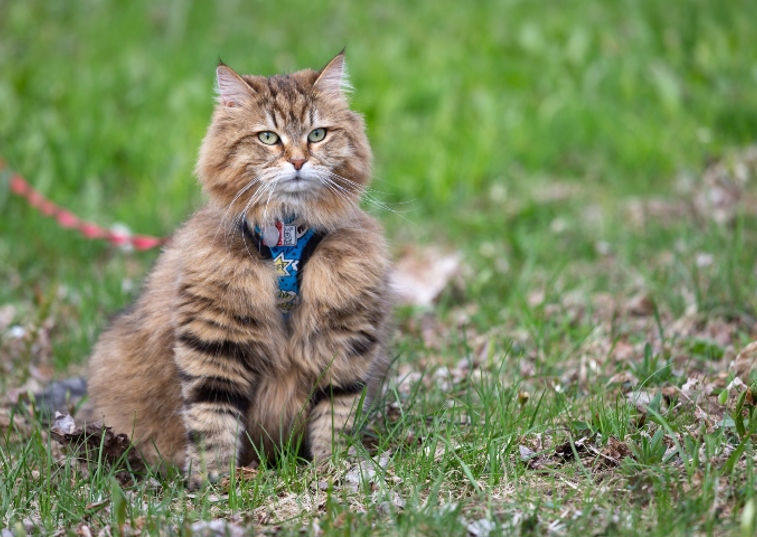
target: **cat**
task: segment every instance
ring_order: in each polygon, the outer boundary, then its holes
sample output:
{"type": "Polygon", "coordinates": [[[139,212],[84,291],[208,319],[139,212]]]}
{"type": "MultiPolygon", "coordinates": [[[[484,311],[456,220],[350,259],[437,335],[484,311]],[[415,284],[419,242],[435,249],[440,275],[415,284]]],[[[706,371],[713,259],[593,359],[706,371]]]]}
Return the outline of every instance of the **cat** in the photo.
{"type": "Polygon", "coordinates": [[[169,463],[182,468],[190,489],[219,478],[234,465],[247,465],[274,456],[287,445],[300,445],[315,462],[327,462],[342,434],[351,431],[358,412],[376,399],[388,367],[387,345],[392,305],[388,276],[391,264],[381,225],[359,208],[359,200],[370,181],[372,156],[362,116],[348,108],[348,83],[343,50],[319,72],[309,69],[277,76],[240,76],[221,62],[216,71],[218,99],[211,123],[201,146],[196,171],[207,199],[165,246],[135,303],[114,321],[96,343],[88,367],[88,388],[91,399],[90,416],[130,436],[150,464],[169,463]]]}

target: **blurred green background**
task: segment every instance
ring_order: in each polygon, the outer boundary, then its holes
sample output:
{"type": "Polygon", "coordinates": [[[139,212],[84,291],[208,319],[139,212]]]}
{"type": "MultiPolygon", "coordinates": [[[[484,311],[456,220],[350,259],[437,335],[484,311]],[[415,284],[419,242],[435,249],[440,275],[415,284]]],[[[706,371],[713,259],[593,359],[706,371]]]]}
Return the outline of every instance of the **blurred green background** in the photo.
{"type": "MultiPolygon", "coordinates": [[[[597,240],[622,241],[618,249],[633,256],[639,239],[623,235],[623,217],[610,218],[601,226],[581,223],[587,202],[609,205],[623,196],[672,195],[675,174],[684,169],[697,170],[726,149],[752,143],[757,132],[757,1],[658,0],[534,2],[511,0],[460,2],[211,1],[205,2],[0,0],[0,157],[53,200],[81,216],[106,226],[122,221],[136,232],[166,236],[201,200],[192,167],[213,106],[213,73],[219,57],[239,72],[266,75],[322,66],[345,45],[354,87],[354,108],[365,115],[375,155],[375,195],[397,212],[374,208],[395,243],[432,241],[463,249],[479,278],[471,280],[468,292],[481,305],[479,323],[500,323],[523,298],[516,283],[528,278],[535,265],[554,275],[572,261],[594,258],[597,240]],[[584,197],[548,204],[535,201],[564,186],[580,188],[584,197]],[[507,267],[494,268],[495,259],[476,261],[492,248],[507,256],[507,267]],[[569,240],[549,232],[557,217],[569,222],[569,240]]],[[[127,255],[107,245],[87,241],[45,219],[8,194],[3,182],[0,191],[0,304],[13,304],[17,320],[36,319],[55,307],[59,331],[54,339],[57,365],[82,359],[108,315],[130,300],[155,253],[127,255]]]]}
{"type": "MultiPolygon", "coordinates": [[[[396,516],[377,502],[365,517],[348,501],[335,512],[329,487],[326,511],[351,515],[341,529],[316,507],[285,522],[293,534],[316,533],[318,515],[327,534],[374,531],[392,521],[416,534],[450,535],[474,503],[525,534],[723,534],[738,527],[744,503],[754,501],[753,442],[724,425],[716,435],[707,413],[685,409],[665,415],[696,463],[660,440],[657,459],[645,456],[609,478],[607,461],[538,466],[563,434],[576,454],[585,441],[617,439],[643,447],[661,418],[635,414],[623,393],[643,389],[659,403],[695,373],[724,381],[729,360],[757,336],[757,160],[743,149],[757,141],[757,0],[558,0],[314,1],[0,0],[0,158],[56,203],[107,228],[120,221],[136,233],[167,236],[203,201],[192,168],[212,111],[214,72],[219,58],[239,72],[264,75],[321,67],[346,45],[356,110],[365,115],[375,157],[374,191],[364,205],[383,222],[396,256],[427,243],[464,253],[464,267],[432,311],[398,309],[394,375],[427,375],[389,409],[377,436],[393,453],[390,469],[408,508],[396,516]],[[716,179],[739,192],[721,221],[694,205],[711,194],[722,194],[702,173],[713,162],[731,163],[716,179]],[[540,452],[527,466],[520,442],[540,452]]],[[[132,301],[158,252],[128,252],[60,228],[8,191],[9,170],[0,171],[0,398],[5,402],[58,376],[78,374],[98,334],[114,313],[132,301]]],[[[0,474],[10,476],[0,500],[0,527],[39,515],[48,534],[80,523],[115,524],[119,507],[101,502],[115,491],[100,472],[73,479],[73,465],[55,465],[44,435],[0,451],[0,474]]],[[[243,496],[187,503],[179,485],[128,494],[131,518],[185,523],[186,510],[203,503],[203,518],[293,496],[312,497],[311,474],[297,464],[249,481],[243,496]]]]}

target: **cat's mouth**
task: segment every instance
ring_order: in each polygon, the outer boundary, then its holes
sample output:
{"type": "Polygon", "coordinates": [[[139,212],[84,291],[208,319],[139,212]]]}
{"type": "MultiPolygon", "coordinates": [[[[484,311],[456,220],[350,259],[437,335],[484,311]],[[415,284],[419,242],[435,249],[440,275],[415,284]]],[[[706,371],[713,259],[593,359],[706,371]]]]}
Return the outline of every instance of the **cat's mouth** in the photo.
{"type": "Polygon", "coordinates": [[[291,173],[280,176],[277,182],[276,190],[280,192],[292,194],[301,193],[312,190],[317,181],[317,180],[308,173],[304,171],[294,171],[291,173]]]}
{"type": "Polygon", "coordinates": [[[277,190],[284,193],[300,193],[310,189],[311,185],[311,181],[299,176],[294,177],[280,181],[277,190]]]}

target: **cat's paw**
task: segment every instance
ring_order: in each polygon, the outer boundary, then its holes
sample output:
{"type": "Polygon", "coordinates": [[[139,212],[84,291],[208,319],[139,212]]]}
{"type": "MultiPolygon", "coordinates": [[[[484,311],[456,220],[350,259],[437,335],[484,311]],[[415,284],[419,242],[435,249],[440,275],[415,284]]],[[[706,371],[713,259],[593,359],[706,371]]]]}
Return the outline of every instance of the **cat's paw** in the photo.
{"type": "Polygon", "coordinates": [[[311,450],[312,461],[318,466],[323,462],[336,458],[340,459],[343,458],[351,459],[357,456],[357,450],[355,446],[349,445],[345,442],[337,441],[333,443],[329,442],[319,443],[312,447],[311,450]]]}
{"type": "Polygon", "coordinates": [[[185,486],[187,490],[191,491],[195,491],[200,489],[206,482],[206,481],[203,475],[199,473],[195,473],[186,476],[185,481],[185,486]]]}
{"type": "Polygon", "coordinates": [[[320,475],[330,475],[335,476],[342,475],[348,471],[351,465],[348,461],[343,459],[337,460],[330,458],[331,459],[322,460],[315,463],[316,473],[320,475]]]}
{"type": "Polygon", "coordinates": [[[332,457],[332,449],[329,447],[322,447],[321,449],[312,449],[312,459],[315,464],[319,465],[324,462],[328,462],[332,457]]]}
{"type": "Polygon", "coordinates": [[[221,478],[228,474],[228,472],[221,472],[213,470],[205,472],[191,472],[186,475],[185,482],[186,488],[191,491],[196,491],[209,484],[213,484],[219,482],[221,478]]]}

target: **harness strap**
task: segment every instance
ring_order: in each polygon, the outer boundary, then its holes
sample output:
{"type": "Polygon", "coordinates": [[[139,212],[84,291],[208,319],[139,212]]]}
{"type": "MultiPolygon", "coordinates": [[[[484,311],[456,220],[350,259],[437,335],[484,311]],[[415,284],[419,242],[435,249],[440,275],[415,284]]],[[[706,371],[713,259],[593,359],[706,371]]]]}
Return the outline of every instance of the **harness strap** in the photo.
{"type": "Polygon", "coordinates": [[[251,230],[246,221],[242,222],[244,236],[253,244],[264,259],[271,260],[277,275],[278,289],[276,296],[277,306],[284,316],[288,317],[297,304],[300,292],[303,269],[319,244],[327,234],[325,232],[294,225],[294,217],[267,227],[262,230],[256,227],[251,230]]]}

